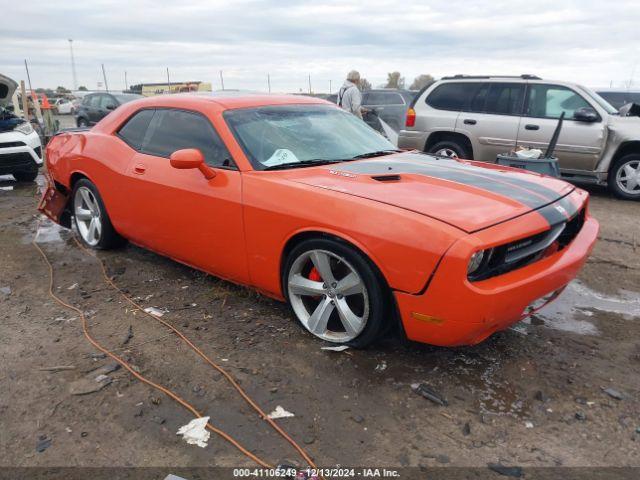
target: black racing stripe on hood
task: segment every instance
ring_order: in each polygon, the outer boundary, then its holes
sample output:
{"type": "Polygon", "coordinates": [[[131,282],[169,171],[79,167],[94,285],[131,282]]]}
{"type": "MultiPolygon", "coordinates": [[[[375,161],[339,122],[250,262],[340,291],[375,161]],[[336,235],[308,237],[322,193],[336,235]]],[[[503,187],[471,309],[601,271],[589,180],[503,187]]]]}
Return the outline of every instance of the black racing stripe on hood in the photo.
{"type": "Polygon", "coordinates": [[[578,211],[578,207],[566,196],[557,201],[536,211],[544,217],[547,222],[552,226],[565,222],[573,218],[578,211]]]}
{"type": "Polygon", "coordinates": [[[417,174],[455,182],[488,191],[517,201],[531,208],[535,209],[554,201],[559,197],[559,193],[535,182],[511,176],[502,172],[464,164],[454,160],[438,158],[425,155],[416,159],[416,154],[411,154],[412,159],[405,156],[356,162],[333,167],[333,169],[358,174],[376,175],[396,173],[417,174]]]}

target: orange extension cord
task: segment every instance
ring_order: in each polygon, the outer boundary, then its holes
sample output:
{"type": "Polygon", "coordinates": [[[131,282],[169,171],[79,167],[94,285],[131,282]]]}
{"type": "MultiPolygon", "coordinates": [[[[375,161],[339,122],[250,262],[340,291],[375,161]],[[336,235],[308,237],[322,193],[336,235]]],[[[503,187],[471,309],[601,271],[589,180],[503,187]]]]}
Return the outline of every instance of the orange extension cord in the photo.
{"type": "MultiPolygon", "coordinates": [[[[288,442],[300,453],[311,468],[318,469],[313,461],[303,448],[299,445],[257,405],[241,387],[233,377],[221,367],[215,363],[184,335],[171,324],[145,311],[143,307],[138,304],[121,290],[108,275],[103,260],[92,254],[74,236],[73,238],[77,245],[86,253],[99,261],[105,281],[113,288],[118,291],[123,298],[141,312],[162,324],[173,332],[210,365],[223,375],[253,409],[266,421],[288,442]]],[[[49,295],[59,304],[77,313],[81,319],[83,332],[88,341],[97,349],[117,362],[136,378],[167,395],[199,418],[203,416],[193,406],[179,396],[168,389],[146,378],[137,372],[125,361],[104,347],[89,334],[86,317],[81,309],[67,303],[55,294],[53,289],[54,279],[54,272],[52,264],[42,249],[37,243],[35,235],[32,243],[46,263],[49,271],[49,295]]],[[[273,466],[253,454],[228,434],[214,426],[209,422],[206,427],[224,439],[257,464],[265,468],[273,468],[273,466]]],[[[36,229],[36,236],[42,222],[38,221],[36,229]]]]}

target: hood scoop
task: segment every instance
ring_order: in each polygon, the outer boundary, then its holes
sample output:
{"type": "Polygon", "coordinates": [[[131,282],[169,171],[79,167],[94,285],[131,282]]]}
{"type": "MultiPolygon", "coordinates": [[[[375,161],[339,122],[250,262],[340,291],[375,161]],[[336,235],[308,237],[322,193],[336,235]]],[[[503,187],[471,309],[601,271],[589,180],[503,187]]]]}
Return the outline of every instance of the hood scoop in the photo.
{"type": "Polygon", "coordinates": [[[372,179],[377,181],[380,182],[396,182],[401,181],[401,176],[398,174],[388,174],[384,175],[379,175],[371,176],[372,179]]]}

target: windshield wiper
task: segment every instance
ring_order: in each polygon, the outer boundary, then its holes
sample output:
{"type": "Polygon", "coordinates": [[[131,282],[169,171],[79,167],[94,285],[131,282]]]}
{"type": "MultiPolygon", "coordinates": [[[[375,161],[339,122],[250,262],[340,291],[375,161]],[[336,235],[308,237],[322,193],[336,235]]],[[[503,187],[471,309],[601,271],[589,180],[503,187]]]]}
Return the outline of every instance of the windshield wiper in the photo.
{"type": "Polygon", "coordinates": [[[383,150],[365,153],[363,154],[357,155],[351,158],[352,159],[360,159],[371,158],[380,156],[389,155],[395,153],[399,153],[403,151],[395,149],[393,150],[383,150]]]}
{"type": "Polygon", "coordinates": [[[296,168],[319,165],[324,165],[328,164],[337,163],[339,160],[316,159],[314,160],[307,160],[295,162],[291,162],[268,166],[262,170],[279,170],[283,169],[296,168]]]}

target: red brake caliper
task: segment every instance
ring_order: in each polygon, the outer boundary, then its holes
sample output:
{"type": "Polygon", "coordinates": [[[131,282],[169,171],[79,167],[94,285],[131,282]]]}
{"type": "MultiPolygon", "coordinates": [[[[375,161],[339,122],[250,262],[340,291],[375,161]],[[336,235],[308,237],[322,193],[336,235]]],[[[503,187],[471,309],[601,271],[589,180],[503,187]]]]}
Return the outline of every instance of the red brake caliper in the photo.
{"type": "Polygon", "coordinates": [[[322,281],[322,277],[320,275],[318,271],[314,265],[310,271],[308,277],[309,280],[320,282],[322,281]]]}

